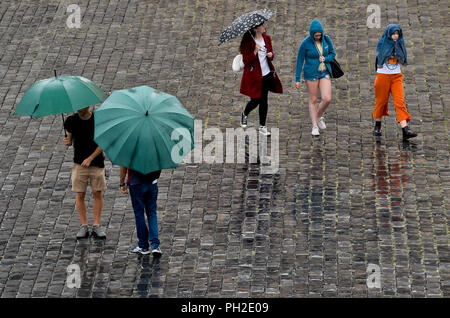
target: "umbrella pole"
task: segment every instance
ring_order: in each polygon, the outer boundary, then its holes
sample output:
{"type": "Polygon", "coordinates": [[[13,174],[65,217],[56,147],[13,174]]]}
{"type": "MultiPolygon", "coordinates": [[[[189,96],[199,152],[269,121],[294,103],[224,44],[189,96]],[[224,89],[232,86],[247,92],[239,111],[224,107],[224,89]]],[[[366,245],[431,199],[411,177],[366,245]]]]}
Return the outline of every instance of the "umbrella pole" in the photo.
{"type": "MultiPolygon", "coordinates": [[[[247,31],[250,34],[254,41],[256,41],[255,38],[253,36],[250,30],[247,31]]],[[[55,71],[56,72],[56,70],[55,71]]],[[[55,73],[56,74],[56,73],[55,73]]],[[[55,76],[56,76],[56,75],[55,76]]]]}
{"type": "Polygon", "coordinates": [[[61,114],[63,122],[63,126],[65,137],[67,137],[66,129],[64,127],[64,118],[63,114],[61,114]]]}
{"type": "MultiPolygon", "coordinates": [[[[64,127],[64,118],[63,114],[61,114],[63,122],[63,126],[64,132],[65,137],[67,137],[66,129],[64,127]]],[[[55,77],[57,77],[57,73],[55,68],[54,73],[55,77]]]]}

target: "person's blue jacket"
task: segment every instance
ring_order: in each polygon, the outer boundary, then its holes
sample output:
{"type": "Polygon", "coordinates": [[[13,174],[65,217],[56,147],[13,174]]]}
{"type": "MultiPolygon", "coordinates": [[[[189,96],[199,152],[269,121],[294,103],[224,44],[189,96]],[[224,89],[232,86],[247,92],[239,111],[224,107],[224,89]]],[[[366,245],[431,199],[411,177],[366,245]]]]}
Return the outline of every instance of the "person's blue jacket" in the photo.
{"type": "Polygon", "coordinates": [[[295,78],[296,82],[300,82],[302,71],[303,73],[303,79],[313,78],[317,74],[320,63],[319,60],[319,53],[314,41],[314,33],[318,32],[322,33],[322,41],[323,55],[325,58],[325,64],[331,75],[331,69],[330,62],[335,58],[336,54],[331,40],[329,36],[325,34],[322,25],[319,20],[315,19],[311,22],[310,29],[310,35],[305,38],[301,43],[298,52],[295,78]]]}
{"type": "Polygon", "coordinates": [[[377,53],[377,67],[381,69],[388,58],[394,53],[397,58],[404,64],[402,65],[407,65],[407,54],[403,36],[402,29],[396,24],[389,24],[386,28],[383,34],[378,43],[376,51],[377,53]],[[399,38],[395,43],[391,36],[395,31],[399,31],[399,38]]]}

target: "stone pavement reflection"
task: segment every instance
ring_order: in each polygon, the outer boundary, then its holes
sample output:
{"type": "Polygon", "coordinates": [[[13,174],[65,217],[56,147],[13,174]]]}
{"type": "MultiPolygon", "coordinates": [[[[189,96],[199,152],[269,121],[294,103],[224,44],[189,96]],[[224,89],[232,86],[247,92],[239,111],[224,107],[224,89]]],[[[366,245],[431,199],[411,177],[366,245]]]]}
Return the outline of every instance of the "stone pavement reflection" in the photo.
{"type": "MultiPolygon", "coordinates": [[[[448,74],[448,2],[435,0],[415,1],[379,1],[382,26],[397,22],[404,30],[410,65],[403,68],[407,106],[413,118],[411,125],[420,135],[409,143],[403,143],[391,101],[391,116],[383,121],[383,136],[377,141],[372,135],[372,121],[375,48],[383,29],[366,27],[368,1],[316,1],[317,7],[308,1],[158,0],[87,0],[67,1],[1,0],[0,8],[0,297],[409,297],[448,297],[450,293],[449,236],[450,187],[449,142],[450,84],[448,74]],[[54,68],[61,74],[81,75],[94,81],[106,92],[127,87],[148,85],[176,96],[204,127],[236,128],[247,98],[239,94],[240,76],[231,71],[231,61],[237,53],[239,39],[217,47],[218,34],[240,13],[253,10],[255,2],[278,12],[265,26],[272,37],[276,57],[274,62],[286,92],[282,95],[269,94],[268,128],[280,128],[279,169],[276,174],[261,174],[260,165],[252,163],[190,163],[163,172],[159,181],[158,215],[163,255],[160,259],[128,253],[129,247],[136,242],[135,224],[130,199],[119,191],[119,168],[106,161],[107,189],[104,194],[102,222],[107,234],[105,242],[90,238],[78,241],[74,238],[79,225],[74,193],[70,189],[73,149],[64,147],[61,117],[56,116],[34,119],[13,115],[13,111],[25,92],[36,80],[52,76],[54,68]],[[338,60],[346,74],[333,82],[333,99],[326,115],[327,128],[317,139],[311,136],[306,89],[295,90],[293,80],[298,45],[307,34],[310,21],[318,17],[335,45],[338,60]],[[80,4],[82,12],[81,29],[69,29],[66,24],[68,3],[80,4]],[[367,288],[367,270],[370,263],[380,267],[381,288],[367,288]],[[67,267],[71,264],[80,265],[81,288],[68,288],[67,267]]],[[[88,221],[92,224],[92,197],[88,190],[88,221]]],[[[249,115],[249,127],[257,126],[257,114],[249,115]]]]}

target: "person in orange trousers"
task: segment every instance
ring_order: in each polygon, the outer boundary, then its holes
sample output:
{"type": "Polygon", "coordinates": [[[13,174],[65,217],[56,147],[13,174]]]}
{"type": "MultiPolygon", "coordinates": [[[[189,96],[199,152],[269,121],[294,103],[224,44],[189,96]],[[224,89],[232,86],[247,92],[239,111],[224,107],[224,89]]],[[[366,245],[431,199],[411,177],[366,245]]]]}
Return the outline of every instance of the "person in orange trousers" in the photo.
{"type": "Polygon", "coordinates": [[[375,81],[375,107],[373,115],[376,121],[374,131],[374,136],[381,136],[381,120],[383,116],[389,116],[388,105],[389,95],[392,94],[394,105],[396,109],[397,121],[401,125],[403,133],[403,141],[417,136],[417,134],[409,129],[408,124],[412,118],[406,107],[404,99],[403,76],[400,68],[400,64],[407,65],[407,57],[401,28],[395,24],[389,24],[377,46],[377,75],[375,81]]]}

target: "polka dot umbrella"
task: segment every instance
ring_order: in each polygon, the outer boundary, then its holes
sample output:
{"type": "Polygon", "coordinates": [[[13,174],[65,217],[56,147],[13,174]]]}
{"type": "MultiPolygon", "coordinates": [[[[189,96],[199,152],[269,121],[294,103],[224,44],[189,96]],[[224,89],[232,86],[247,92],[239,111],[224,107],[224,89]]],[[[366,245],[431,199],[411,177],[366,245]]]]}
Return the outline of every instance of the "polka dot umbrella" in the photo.
{"type": "Polygon", "coordinates": [[[221,34],[219,38],[219,45],[220,45],[236,37],[240,36],[252,28],[266,21],[276,13],[269,9],[261,9],[246,13],[240,16],[231,23],[221,34]]]}

